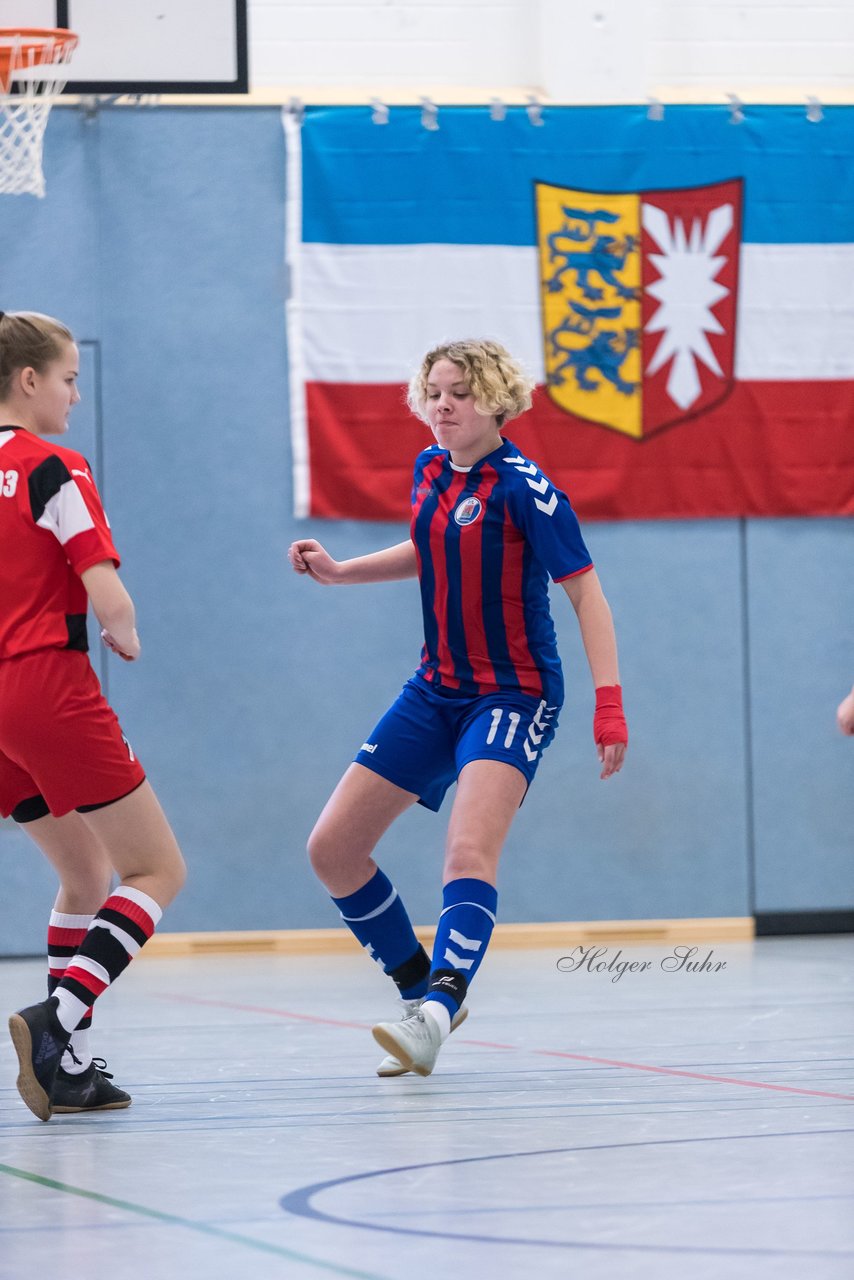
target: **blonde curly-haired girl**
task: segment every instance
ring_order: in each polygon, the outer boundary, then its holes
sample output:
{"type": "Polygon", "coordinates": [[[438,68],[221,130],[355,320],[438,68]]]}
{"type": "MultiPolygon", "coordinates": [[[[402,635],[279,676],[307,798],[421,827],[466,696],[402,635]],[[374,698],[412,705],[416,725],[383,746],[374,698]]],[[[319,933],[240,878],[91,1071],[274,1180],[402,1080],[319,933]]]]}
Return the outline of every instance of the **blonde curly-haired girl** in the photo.
{"type": "Polygon", "coordinates": [[[627,742],[612,616],[568,498],[503,434],[508,423],[530,408],[533,383],[515,359],[497,341],[469,340],[441,344],[427,353],[409,384],[408,405],[429,427],[436,441],[415,459],[410,538],[375,554],[336,562],[314,538],[295,541],[288,556],[295,571],[323,584],[378,582],[419,576],[425,639],[419,668],[366,740],[324,809],[309,839],[310,860],[347,925],[395,982],[403,1003],[403,1021],[374,1026],[373,1036],[386,1051],[378,1075],[431,1074],[444,1039],[468,1015],[464,1000],[488,945],[497,912],[497,867],[506,834],[556,727],[563,696],[563,679],[549,607],[548,579],[561,583],[575,609],[596,693],[594,736],[603,779],[620,772],[627,742]],[[457,782],[444,858],[443,899],[431,960],[417,940],[399,894],[371,857],[388,826],[414,802],[438,811],[447,788],[457,782]]]}

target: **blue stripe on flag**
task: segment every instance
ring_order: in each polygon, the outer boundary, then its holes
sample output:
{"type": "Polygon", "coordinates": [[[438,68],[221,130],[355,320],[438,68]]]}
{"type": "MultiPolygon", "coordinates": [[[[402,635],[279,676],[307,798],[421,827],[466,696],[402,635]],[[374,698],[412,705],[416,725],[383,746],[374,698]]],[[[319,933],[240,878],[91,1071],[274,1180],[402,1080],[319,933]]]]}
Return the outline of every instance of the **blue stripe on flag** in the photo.
{"type": "Polygon", "coordinates": [[[374,125],[368,107],[309,108],[302,128],[304,241],[337,244],[536,244],[533,181],[601,191],[637,191],[694,186],[742,176],[746,183],[743,240],[747,243],[854,243],[854,106],[827,106],[822,121],[811,124],[800,106],[744,107],[744,122],[733,124],[728,106],[667,106],[663,121],[649,121],[645,107],[545,107],[542,128],[531,125],[525,108],[509,108],[504,121],[492,121],[487,107],[439,107],[437,131],[422,127],[420,107],[391,107],[388,125],[374,125]]]}

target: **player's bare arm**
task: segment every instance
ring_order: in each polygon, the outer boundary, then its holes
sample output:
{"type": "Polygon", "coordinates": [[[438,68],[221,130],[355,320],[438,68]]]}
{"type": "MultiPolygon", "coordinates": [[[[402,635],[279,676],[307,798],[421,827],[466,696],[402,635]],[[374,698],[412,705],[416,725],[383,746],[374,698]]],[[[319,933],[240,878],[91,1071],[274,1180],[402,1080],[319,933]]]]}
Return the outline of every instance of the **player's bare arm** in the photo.
{"type": "Polygon", "coordinates": [[[620,771],[624,760],[627,742],[619,692],[620,682],[616,640],[611,611],[595,570],[591,569],[561,583],[575,610],[597,698],[597,721],[595,731],[599,761],[602,765],[601,778],[605,779],[620,771]],[[624,741],[611,741],[622,734],[626,737],[624,741]]]}
{"type": "Polygon", "coordinates": [[[323,585],[361,584],[409,579],[417,576],[417,559],[414,545],[409,539],[393,546],[371,554],[343,561],[336,561],[315,539],[305,539],[294,542],[289,549],[288,558],[293,569],[300,574],[306,574],[323,585]]]}
{"type": "Polygon", "coordinates": [[[132,661],[139,657],[141,647],[135,626],[135,610],[131,598],[119,577],[115,567],[111,561],[103,561],[83,571],[81,579],[89,597],[94,612],[102,629],[102,639],[105,645],[126,661],[132,661]]]}

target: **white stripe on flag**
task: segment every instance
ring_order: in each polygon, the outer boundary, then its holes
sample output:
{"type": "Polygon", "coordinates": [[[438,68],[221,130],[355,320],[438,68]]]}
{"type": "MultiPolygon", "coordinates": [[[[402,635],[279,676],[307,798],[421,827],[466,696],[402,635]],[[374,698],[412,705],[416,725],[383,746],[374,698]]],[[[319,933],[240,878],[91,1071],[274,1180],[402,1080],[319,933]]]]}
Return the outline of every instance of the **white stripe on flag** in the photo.
{"type": "Polygon", "coordinates": [[[306,378],[312,380],[351,383],[399,383],[407,380],[427,350],[448,338],[490,336],[504,343],[540,382],[543,378],[535,249],[499,246],[415,245],[341,245],[307,244],[302,246],[303,334],[306,378]]]}
{"type": "MultiPolygon", "coordinates": [[[[490,336],[504,343],[542,385],[544,380],[537,256],[535,247],[456,245],[338,245],[307,243],[291,254],[292,271],[298,257],[299,269],[289,314],[296,330],[302,321],[302,347],[291,346],[291,378],[295,396],[300,390],[300,380],[363,384],[405,383],[427,349],[451,337],[490,336]]],[[[736,374],[742,380],[828,380],[854,378],[854,318],[846,292],[854,275],[854,244],[744,244],[741,249],[736,374]]],[[[292,411],[302,414],[297,441],[304,435],[305,403],[300,393],[292,411]]]]}
{"type": "Polygon", "coordinates": [[[291,446],[293,455],[294,515],[304,517],[309,514],[310,484],[307,407],[305,393],[306,374],[303,343],[304,327],[302,305],[303,296],[302,211],[301,126],[290,110],[283,108],[282,117],[286,146],[285,233],[285,258],[288,275],[288,293],[286,303],[291,446]]]}

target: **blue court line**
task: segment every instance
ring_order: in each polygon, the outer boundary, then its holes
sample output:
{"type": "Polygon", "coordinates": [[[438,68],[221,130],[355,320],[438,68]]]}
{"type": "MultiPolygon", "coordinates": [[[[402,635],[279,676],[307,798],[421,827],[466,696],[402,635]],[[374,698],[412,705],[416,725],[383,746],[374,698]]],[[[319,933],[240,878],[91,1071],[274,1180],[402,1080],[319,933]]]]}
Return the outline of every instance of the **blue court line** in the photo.
{"type": "Polygon", "coordinates": [[[356,1280],[390,1280],[376,1274],[350,1268],[311,1257],[302,1253],[203,1223],[67,1184],[63,1182],[0,1163],[0,1173],[48,1188],[117,1208],[130,1213],[162,1223],[180,1227],[256,1250],[314,1266],[341,1276],[352,1277],[356,1280]]]}
{"type": "Polygon", "coordinates": [[[278,1201],[286,1212],[336,1225],[400,1235],[502,1245],[514,1245],[624,1253],[634,1252],[738,1257],[829,1258],[845,1259],[854,1257],[854,1250],[811,1250],[679,1245],[658,1245],[586,1241],[561,1241],[436,1231],[379,1224],[328,1214],[314,1207],[312,1199],[324,1191],[383,1176],[522,1158],[579,1154],[595,1151],[634,1150],[708,1143],[762,1140],[770,1138],[800,1138],[854,1133],[854,1128],[773,1133],[725,1135],[568,1147],[460,1158],[377,1170],[313,1184],[288,1193],[278,1201]]]}

